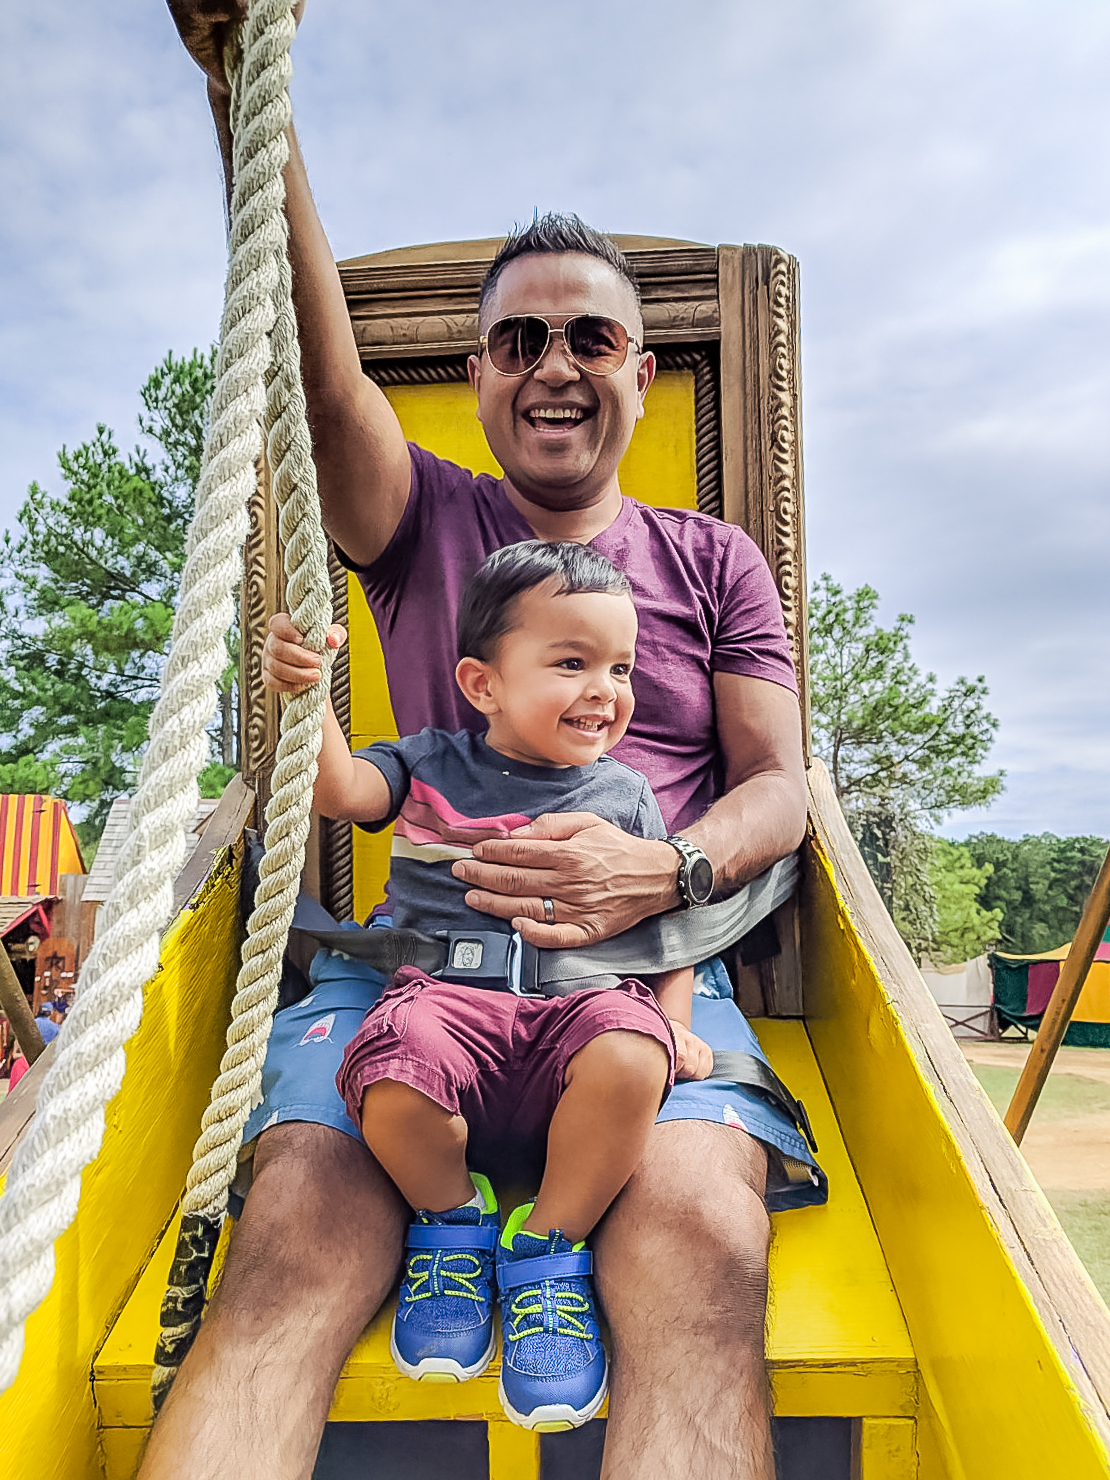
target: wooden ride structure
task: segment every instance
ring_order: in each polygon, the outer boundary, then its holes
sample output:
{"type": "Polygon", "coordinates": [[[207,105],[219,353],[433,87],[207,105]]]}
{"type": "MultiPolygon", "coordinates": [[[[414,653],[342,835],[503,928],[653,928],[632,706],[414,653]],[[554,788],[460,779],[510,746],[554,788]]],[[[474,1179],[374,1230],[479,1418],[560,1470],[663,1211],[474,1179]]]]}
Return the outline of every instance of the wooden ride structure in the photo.
{"type": "MultiPolygon", "coordinates": [[[[807,1105],[832,1188],[828,1206],[775,1217],[766,1351],[776,1416],[824,1421],[830,1448],[810,1474],[836,1480],[1090,1479],[1110,1474],[1110,1317],[1013,1143],[974,1080],[883,906],[852,840],[822,765],[810,757],[810,819],[799,898],[777,915],[778,952],[772,959],[737,969],[737,991],[777,1071],[807,1105]]],[[[57,1245],[57,1275],[49,1298],[29,1320],[22,1371],[0,1404],[6,1474],[26,1480],[125,1480],[135,1474],[151,1419],[149,1387],[159,1308],[175,1239],[175,1210],[223,1044],[241,934],[239,883],[244,829],[267,790],[276,737],[276,702],[261,687],[258,663],[268,615],[280,605],[276,538],[263,477],[256,500],[244,584],[243,763],[177,886],[177,906],[98,1159],[85,1171],[78,1219],[57,1245]]],[[[804,692],[807,667],[796,262],[778,249],[623,238],[642,284],[647,342],[660,361],[645,415],[620,473],[624,492],[652,503],[700,509],[744,526],[764,551],[777,582],[804,692]]],[[[340,265],[364,370],[384,387],[410,439],[475,470],[497,471],[474,416],[464,363],[477,338],[477,291],[496,242],[473,242],[379,254],[340,265]]],[[[365,1331],[339,1380],[324,1449],[338,1455],[351,1425],[385,1424],[392,1444],[399,1426],[455,1420],[453,1460],[442,1473],[519,1480],[559,1471],[556,1447],[506,1422],[496,1399],[497,1367],[464,1386],[419,1385],[397,1375],[388,1356],[388,1308],[365,1331]]],[[[337,616],[352,632],[332,680],[336,709],[354,745],[395,733],[375,634],[360,591],[333,566],[337,616]]],[[[389,842],[326,823],[313,846],[306,878],[336,915],[361,917],[381,894],[389,842]]],[[[33,1112],[38,1064],[0,1110],[0,1169],[33,1112]]],[[[372,1428],[359,1466],[327,1468],[329,1477],[405,1473],[372,1467],[372,1428]]]]}

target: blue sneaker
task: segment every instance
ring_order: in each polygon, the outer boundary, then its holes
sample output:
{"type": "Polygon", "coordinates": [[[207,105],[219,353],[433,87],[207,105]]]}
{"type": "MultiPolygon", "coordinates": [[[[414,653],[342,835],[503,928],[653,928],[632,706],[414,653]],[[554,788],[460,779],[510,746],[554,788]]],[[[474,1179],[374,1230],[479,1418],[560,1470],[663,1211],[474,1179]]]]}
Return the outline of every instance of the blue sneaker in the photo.
{"type": "Polygon", "coordinates": [[[498,1396],[509,1420],[526,1428],[546,1432],[577,1428],[596,1415],[607,1393],[607,1360],[598,1325],[592,1281],[592,1255],[581,1243],[574,1246],[556,1229],[545,1237],[520,1230],[532,1207],[531,1203],[515,1210],[508,1220],[497,1251],[497,1277],[502,1306],[502,1368],[498,1396]]]}
{"type": "Polygon", "coordinates": [[[467,1206],[440,1213],[421,1211],[409,1228],[406,1239],[407,1258],[391,1333],[390,1352],[399,1371],[413,1379],[434,1382],[460,1382],[479,1375],[491,1361],[495,1346],[492,1312],[494,1300],[494,1257],[500,1226],[497,1204],[487,1178],[471,1172],[472,1179],[485,1207],[467,1206]]]}

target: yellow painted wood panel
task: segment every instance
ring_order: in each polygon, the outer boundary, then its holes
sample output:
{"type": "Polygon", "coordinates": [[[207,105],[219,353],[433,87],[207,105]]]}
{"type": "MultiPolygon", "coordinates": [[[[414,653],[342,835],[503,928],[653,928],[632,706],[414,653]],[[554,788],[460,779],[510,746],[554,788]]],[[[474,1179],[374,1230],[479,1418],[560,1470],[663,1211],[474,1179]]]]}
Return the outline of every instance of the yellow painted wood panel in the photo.
{"type": "Polygon", "coordinates": [[[134,1480],[144,1453],[149,1433],[148,1428],[111,1428],[102,1430],[100,1434],[100,1447],[103,1459],[103,1470],[104,1480],[134,1480]]]}
{"type": "MultiPolygon", "coordinates": [[[[645,400],[645,413],[619,470],[624,494],[659,507],[696,508],[696,481],[693,374],[688,371],[668,371],[658,375],[645,400]]],[[[390,387],[385,391],[409,440],[474,472],[502,475],[489,449],[476,414],[476,398],[468,385],[456,384],[390,387]]],[[[351,657],[351,724],[353,748],[364,746],[380,738],[396,738],[396,726],[389,700],[383,657],[374,624],[356,578],[348,578],[348,618],[351,657]]],[[[383,896],[388,867],[390,832],[371,837],[355,828],[354,868],[355,914],[361,920],[383,896]]]]}
{"type": "Polygon", "coordinates": [[[915,1424],[912,1419],[864,1418],[858,1421],[853,1438],[853,1480],[915,1480],[918,1474],[915,1434],[915,1424]]]}
{"type": "Polygon", "coordinates": [[[487,1429],[489,1448],[489,1480],[540,1480],[540,1435],[524,1429],[508,1421],[489,1422],[487,1429]]]}
{"type": "Polygon", "coordinates": [[[803,892],[803,940],[809,1031],[906,1318],[921,1374],[927,1480],[1042,1480],[1046,1475],[1091,1480],[1109,1474],[1106,1453],[993,1222],[978,1197],[974,1181],[878,976],[840,900],[827,863],[817,849],[810,854],[803,892]]]}
{"type": "Polygon", "coordinates": [[[57,1272],[50,1295],[28,1321],[25,1355],[16,1383],[0,1397],[0,1428],[6,1451],[5,1474],[13,1480],[90,1480],[101,1475],[95,1409],[88,1376],[94,1356],[128,1297],[137,1274],[157,1242],[183,1186],[202,1113],[219,1061],[238,956],[238,867],[228,863],[209,881],[196,908],[180,916],[163,943],[162,965],[147,989],[143,1022],[126,1047],[127,1065],[122,1088],[108,1107],[106,1135],[99,1157],[84,1173],[78,1219],[56,1245],[57,1272]]]}

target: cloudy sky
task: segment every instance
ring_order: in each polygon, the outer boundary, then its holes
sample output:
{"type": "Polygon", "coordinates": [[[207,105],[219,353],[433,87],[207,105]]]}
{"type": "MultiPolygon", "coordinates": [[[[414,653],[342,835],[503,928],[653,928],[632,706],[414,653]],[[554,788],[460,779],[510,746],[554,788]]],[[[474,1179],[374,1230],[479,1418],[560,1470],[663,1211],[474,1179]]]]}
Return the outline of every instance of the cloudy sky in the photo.
{"type": "MultiPolygon", "coordinates": [[[[470,0],[310,0],[296,53],[295,108],[322,216],[338,258],[412,242],[494,235],[539,207],[573,209],[607,230],[783,246],[801,260],[809,570],[880,590],[884,615],[915,613],[915,654],[942,679],[985,673],[1001,727],[991,764],[1007,768],[1008,792],[984,814],[953,818],[949,829],[1110,833],[1110,498],[1110,152],[1110,9],[1103,0],[695,0],[562,0],[558,6],[470,0]]],[[[0,12],[0,523],[10,526],[30,479],[55,480],[54,453],[106,422],[132,442],[139,384],[170,347],[183,353],[215,336],[224,262],[221,188],[200,75],[180,47],[161,0],[40,0],[0,12]]]]}

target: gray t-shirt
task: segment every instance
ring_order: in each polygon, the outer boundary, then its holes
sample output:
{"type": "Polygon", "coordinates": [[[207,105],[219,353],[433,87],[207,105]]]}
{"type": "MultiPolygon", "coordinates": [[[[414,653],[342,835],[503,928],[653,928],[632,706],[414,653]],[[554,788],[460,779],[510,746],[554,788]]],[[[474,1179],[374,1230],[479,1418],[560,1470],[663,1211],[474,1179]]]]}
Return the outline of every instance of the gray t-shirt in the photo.
{"type": "Polygon", "coordinates": [[[354,753],[379,769],[389,785],[393,804],[386,819],[361,825],[374,833],[394,822],[389,888],[394,926],[429,932],[442,929],[512,932],[511,923],[470,909],[463,900],[469,885],[452,876],[453,861],[470,856],[475,842],[509,836],[513,830],[547,812],[590,812],[635,836],[658,839],[668,836],[660,810],[644,776],[606,755],[587,767],[538,767],[514,760],[493,751],[483,735],[427,729],[395,741],[380,741],[354,753]]]}

